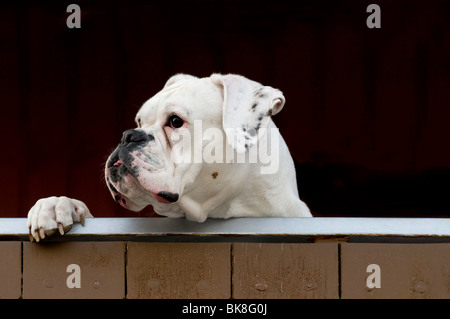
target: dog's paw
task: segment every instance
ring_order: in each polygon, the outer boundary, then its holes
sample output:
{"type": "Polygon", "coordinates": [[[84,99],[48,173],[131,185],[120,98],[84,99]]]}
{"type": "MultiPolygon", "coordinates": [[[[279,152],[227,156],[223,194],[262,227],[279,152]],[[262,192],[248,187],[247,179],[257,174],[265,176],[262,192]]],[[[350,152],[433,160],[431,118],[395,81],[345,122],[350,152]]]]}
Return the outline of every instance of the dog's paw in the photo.
{"type": "Polygon", "coordinates": [[[86,205],[80,201],[62,196],[60,197],[49,197],[38,200],[34,206],[30,210],[28,214],[27,226],[29,230],[30,241],[36,240],[38,242],[46,237],[51,236],[58,232],[63,235],[70,230],[74,222],[80,222],[84,227],[85,217],[92,217],[86,205]]]}

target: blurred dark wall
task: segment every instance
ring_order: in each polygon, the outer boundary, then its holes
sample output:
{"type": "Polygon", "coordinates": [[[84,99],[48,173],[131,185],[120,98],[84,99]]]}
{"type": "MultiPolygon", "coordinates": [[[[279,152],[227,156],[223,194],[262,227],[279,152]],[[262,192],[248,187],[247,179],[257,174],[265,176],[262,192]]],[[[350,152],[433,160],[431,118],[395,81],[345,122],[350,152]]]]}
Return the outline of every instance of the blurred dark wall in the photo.
{"type": "MultiPolygon", "coordinates": [[[[284,110],[274,117],[297,163],[301,195],[317,216],[449,216],[450,210],[445,200],[449,195],[450,159],[450,1],[375,1],[381,8],[381,29],[368,29],[366,7],[374,1],[351,0],[339,1],[121,1],[78,1],[40,1],[0,4],[1,122],[1,158],[2,181],[0,217],[24,217],[37,199],[51,195],[65,195],[85,201],[95,216],[137,216],[115,205],[103,181],[103,163],[120,139],[122,131],[134,126],[134,117],[141,104],[159,90],[172,74],[182,72],[206,77],[215,72],[240,74],[283,91],[287,101],[284,110]],[[81,29],[68,29],[66,7],[74,2],[81,6],[81,29]]],[[[151,213],[151,209],[137,215],[145,216],[151,213]]]]}

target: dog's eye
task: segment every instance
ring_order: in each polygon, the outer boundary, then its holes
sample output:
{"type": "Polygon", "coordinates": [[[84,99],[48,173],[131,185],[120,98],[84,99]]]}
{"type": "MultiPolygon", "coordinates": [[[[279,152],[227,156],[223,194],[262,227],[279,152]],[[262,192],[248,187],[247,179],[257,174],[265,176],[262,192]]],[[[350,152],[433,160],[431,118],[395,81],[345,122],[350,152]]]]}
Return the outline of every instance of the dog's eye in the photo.
{"type": "Polygon", "coordinates": [[[139,117],[136,122],[139,129],[141,126],[141,120],[139,117]]]}
{"type": "Polygon", "coordinates": [[[173,128],[179,128],[183,126],[184,122],[180,117],[176,115],[171,115],[173,116],[170,116],[168,121],[168,125],[173,128]]]}

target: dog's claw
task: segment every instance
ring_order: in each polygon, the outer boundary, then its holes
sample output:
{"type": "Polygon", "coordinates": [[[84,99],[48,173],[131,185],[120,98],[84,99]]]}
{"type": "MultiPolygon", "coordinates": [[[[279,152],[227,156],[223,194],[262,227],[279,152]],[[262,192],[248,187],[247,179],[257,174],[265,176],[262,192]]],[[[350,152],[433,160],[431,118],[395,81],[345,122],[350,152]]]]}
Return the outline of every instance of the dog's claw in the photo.
{"type": "Polygon", "coordinates": [[[33,236],[36,242],[39,242],[40,240],[40,238],[38,230],[34,230],[36,231],[33,231],[33,236]]]}
{"type": "Polygon", "coordinates": [[[45,239],[45,232],[44,228],[41,227],[39,230],[39,234],[41,239],[45,239]]]}
{"type": "Polygon", "coordinates": [[[31,229],[29,229],[29,238],[30,242],[38,242],[48,237],[50,237],[54,235],[58,232],[59,234],[63,235],[68,232],[69,232],[72,227],[72,225],[65,226],[65,227],[60,223],[59,222],[57,228],[53,229],[45,230],[42,227],[38,229],[40,230],[31,231],[31,229]]]}
{"type": "Polygon", "coordinates": [[[68,232],[69,232],[69,231],[72,227],[72,225],[68,225],[64,227],[61,223],[58,223],[58,229],[60,234],[63,235],[68,232]]]}
{"type": "Polygon", "coordinates": [[[63,226],[61,223],[58,223],[58,228],[60,235],[64,235],[64,231],[63,226]]]}

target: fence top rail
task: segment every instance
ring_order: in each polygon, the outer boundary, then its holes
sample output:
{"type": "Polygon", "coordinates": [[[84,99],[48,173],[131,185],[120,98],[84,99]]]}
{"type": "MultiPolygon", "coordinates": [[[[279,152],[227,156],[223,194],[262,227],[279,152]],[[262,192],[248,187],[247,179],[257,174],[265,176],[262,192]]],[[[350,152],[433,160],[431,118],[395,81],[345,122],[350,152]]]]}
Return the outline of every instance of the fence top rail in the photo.
{"type": "MultiPolygon", "coordinates": [[[[251,242],[313,242],[319,240],[338,240],[356,242],[450,242],[450,219],[440,218],[360,218],[319,217],[315,218],[251,218],[209,219],[203,223],[198,223],[183,219],[155,218],[91,218],[87,219],[84,227],[75,223],[70,232],[64,236],[53,237],[50,241],[113,241],[117,240],[136,241],[183,241],[188,242],[205,241],[210,242],[221,241],[232,242],[236,241],[251,242]]],[[[26,218],[0,218],[0,240],[28,240],[28,230],[26,226],[26,218]]]]}

